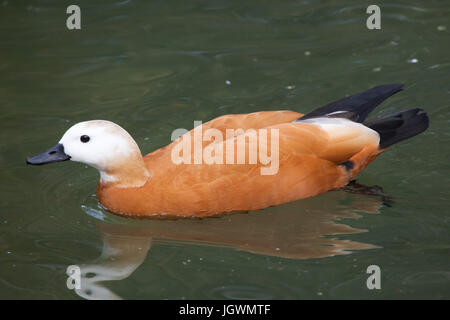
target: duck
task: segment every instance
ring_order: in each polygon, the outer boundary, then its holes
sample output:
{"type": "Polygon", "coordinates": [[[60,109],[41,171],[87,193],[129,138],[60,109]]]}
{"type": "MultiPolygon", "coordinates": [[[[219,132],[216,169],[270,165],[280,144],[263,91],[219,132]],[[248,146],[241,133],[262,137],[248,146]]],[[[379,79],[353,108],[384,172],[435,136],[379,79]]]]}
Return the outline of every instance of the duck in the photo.
{"type": "Polygon", "coordinates": [[[346,186],[352,180],[379,155],[392,145],[424,132],[429,127],[429,119],[424,109],[416,108],[405,110],[380,118],[367,120],[368,115],[383,101],[403,89],[404,84],[395,83],[376,86],[363,92],[351,95],[304,114],[288,110],[264,111],[242,114],[223,115],[202,124],[174,139],[171,143],[144,156],[132,136],[120,126],[108,120],[91,120],[78,123],[69,128],[56,145],[43,153],[26,159],[27,164],[40,165],[69,160],[86,164],[97,169],[100,174],[97,190],[97,198],[101,206],[112,213],[129,217],[203,218],[225,213],[254,211],[314,196],[346,186]],[[195,137],[198,130],[213,133],[196,143],[195,137]],[[248,151],[239,160],[239,150],[248,151]],[[209,154],[213,159],[202,159],[202,155],[209,154]],[[255,144],[249,131],[259,140],[255,144]],[[252,152],[260,157],[259,161],[251,156],[252,152]],[[195,147],[201,147],[200,153],[195,147]]]}

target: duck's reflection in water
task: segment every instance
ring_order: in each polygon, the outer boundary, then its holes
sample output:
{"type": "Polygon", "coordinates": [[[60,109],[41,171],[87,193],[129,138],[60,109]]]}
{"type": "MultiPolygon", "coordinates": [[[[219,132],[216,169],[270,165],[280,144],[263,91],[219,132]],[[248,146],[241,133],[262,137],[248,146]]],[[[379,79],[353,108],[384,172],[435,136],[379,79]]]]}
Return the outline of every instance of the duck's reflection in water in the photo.
{"type": "Polygon", "coordinates": [[[120,297],[101,284],[105,281],[127,279],[145,260],[153,240],[173,240],[198,245],[227,247],[236,250],[246,251],[251,253],[293,259],[301,259],[320,258],[351,253],[354,250],[378,248],[374,245],[333,237],[333,235],[360,233],[368,230],[357,229],[344,224],[342,220],[347,218],[356,219],[361,217],[360,213],[378,213],[382,203],[381,199],[373,196],[355,195],[337,190],[315,198],[302,200],[296,202],[255,212],[220,216],[215,218],[171,220],[134,220],[129,224],[125,225],[99,221],[98,227],[103,239],[103,248],[101,256],[89,264],[81,264],[81,288],[75,292],[85,299],[120,299],[120,297]]]}

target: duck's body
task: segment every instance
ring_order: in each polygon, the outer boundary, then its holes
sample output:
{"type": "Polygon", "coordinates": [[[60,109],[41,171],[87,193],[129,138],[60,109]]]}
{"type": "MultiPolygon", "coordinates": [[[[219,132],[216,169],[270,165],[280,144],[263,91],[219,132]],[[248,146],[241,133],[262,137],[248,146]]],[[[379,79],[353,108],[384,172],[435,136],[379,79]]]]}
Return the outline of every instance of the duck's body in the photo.
{"type": "MultiPolygon", "coordinates": [[[[365,167],[369,161],[379,153],[378,146],[379,136],[370,129],[342,125],[334,130],[340,130],[340,137],[345,129],[349,133],[338,142],[331,138],[327,131],[314,124],[306,123],[292,123],[303,115],[290,111],[272,111],[247,114],[222,116],[204,124],[202,129],[217,128],[225,135],[225,129],[258,129],[263,128],[279,130],[279,166],[277,174],[261,175],[261,164],[174,164],[171,158],[173,148],[180,142],[181,138],[164,147],[149,154],[143,158],[146,167],[150,173],[150,178],[142,187],[132,188],[115,187],[113,183],[99,183],[97,192],[100,203],[111,211],[130,215],[145,215],[164,214],[201,217],[223,212],[239,210],[255,210],[312,196],[346,185],[357,173],[339,164],[358,155],[357,167],[365,167]],[[341,146],[335,151],[337,142],[341,146]]],[[[250,144],[247,138],[244,143],[250,144]]],[[[208,145],[204,141],[203,148],[208,145]]]]}
{"type": "MultiPolygon", "coordinates": [[[[363,93],[336,102],[305,115],[291,111],[273,111],[221,116],[202,125],[203,133],[212,127],[225,136],[228,129],[256,130],[265,128],[267,132],[277,131],[279,140],[270,140],[271,136],[258,134],[258,146],[251,144],[249,139],[240,139],[236,136],[229,138],[227,142],[218,140],[203,142],[203,149],[209,146],[224,152],[224,159],[228,151],[227,143],[231,142],[236,150],[241,147],[251,153],[252,149],[256,152],[261,144],[271,151],[271,144],[277,143],[278,158],[277,171],[272,174],[261,174],[261,168],[268,167],[260,162],[250,163],[248,154],[244,164],[223,162],[211,164],[177,163],[173,161],[174,148],[181,144],[186,135],[193,138],[194,132],[189,133],[166,146],[142,157],[138,148],[132,142],[129,149],[120,146],[121,156],[88,162],[83,156],[73,159],[78,147],[71,149],[68,142],[69,136],[79,137],[90,126],[95,126],[92,122],[81,123],[76,129],[70,129],[60,142],[66,155],[76,161],[88,163],[99,169],[101,176],[97,191],[99,201],[106,208],[115,213],[140,217],[159,215],[168,215],[190,217],[202,217],[230,211],[255,210],[312,196],[344,186],[352,179],[389,145],[424,131],[428,125],[426,114],[419,109],[408,110],[390,117],[361,124],[369,112],[385,99],[401,89],[402,85],[388,85],[377,87],[363,93]]],[[[106,126],[109,135],[120,127],[109,127],[108,121],[100,125],[106,126]]],[[[123,138],[128,141],[130,137],[123,138]]]]}

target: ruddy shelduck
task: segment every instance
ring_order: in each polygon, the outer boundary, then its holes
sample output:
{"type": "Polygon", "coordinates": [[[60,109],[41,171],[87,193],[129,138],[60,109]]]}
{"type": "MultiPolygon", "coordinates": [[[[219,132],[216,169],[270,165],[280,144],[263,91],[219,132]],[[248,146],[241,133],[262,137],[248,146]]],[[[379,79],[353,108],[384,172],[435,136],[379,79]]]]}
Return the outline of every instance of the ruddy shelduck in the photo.
{"type": "MultiPolygon", "coordinates": [[[[393,144],[419,134],[427,129],[429,121],[426,113],[420,109],[409,109],[380,119],[366,120],[370,112],[383,101],[403,88],[403,84],[386,84],[339,100],[304,115],[293,111],[265,111],[246,114],[223,115],[201,125],[202,130],[213,129],[224,134],[231,129],[241,132],[250,129],[273,129],[278,133],[277,141],[278,162],[275,174],[262,174],[260,169],[268,165],[261,162],[230,163],[226,162],[200,163],[175,163],[172,156],[174,150],[192,130],[170,144],[143,157],[137,144],[126,130],[109,121],[101,120],[86,121],[76,124],[67,131],[56,146],[41,154],[27,159],[28,164],[38,165],[55,162],[69,160],[85,163],[99,170],[100,176],[97,191],[98,200],[103,207],[116,214],[138,217],[166,216],[193,217],[204,217],[226,212],[256,210],[316,195],[345,186],[380,153],[393,144]]],[[[223,152],[224,157],[235,151],[226,147],[226,142],[232,142],[235,149],[242,147],[250,152],[262,147],[236,134],[225,141],[205,140],[201,142],[203,148],[212,146],[213,150],[223,152]]],[[[269,151],[274,142],[266,135],[258,135],[269,151]]]]}

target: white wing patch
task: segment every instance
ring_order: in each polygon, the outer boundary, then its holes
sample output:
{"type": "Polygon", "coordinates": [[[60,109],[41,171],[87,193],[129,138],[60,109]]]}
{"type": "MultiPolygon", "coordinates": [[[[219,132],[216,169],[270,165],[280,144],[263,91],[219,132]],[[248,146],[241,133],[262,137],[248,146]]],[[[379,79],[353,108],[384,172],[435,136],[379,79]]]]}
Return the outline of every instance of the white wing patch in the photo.
{"type": "Polygon", "coordinates": [[[336,162],[342,162],[348,160],[353,155],[359,152],[367,145],[379,144],[380,138],[379,134],[375,131],[359,123],[343,118],[334,118],[322,117],[303,120],[296,120],[295,123],[302,124],[309,124],[318,126],[328,134],[328,142],[321,155],[324,158],[336,162]]]}
{"type": "MultiPolygon", "coordinates": [[[[323,129],[327,131],[332,131],[338,129],[343,129],[346,127],[357,127],[361,129],[376,135],[379,137],[377,132],[367,127],[360,123],[352,121],[348,119],[344,118],[334,118],[323,117],[319,118],[315,118],[303,120],[297,120],[294,122],[301,123],[307,123],[314,124],[319,126],[323,129]]],[[[341,112],[339,111],[329,114],[336,114],[341,112]]]]}

